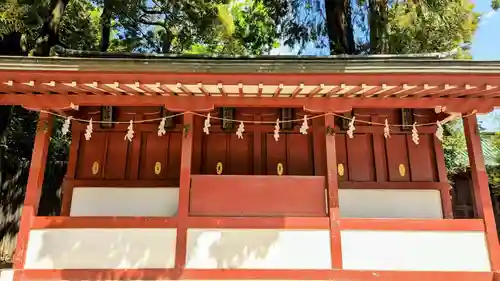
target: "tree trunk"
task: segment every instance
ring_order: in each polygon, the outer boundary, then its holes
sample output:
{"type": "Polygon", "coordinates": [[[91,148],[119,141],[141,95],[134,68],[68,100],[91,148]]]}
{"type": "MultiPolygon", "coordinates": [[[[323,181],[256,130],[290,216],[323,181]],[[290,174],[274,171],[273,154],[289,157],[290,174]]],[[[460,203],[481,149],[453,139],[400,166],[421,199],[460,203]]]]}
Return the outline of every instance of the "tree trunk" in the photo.
{"type": "Polygon", "coordinates": [[[370,52],[376,54],[382,54],[387,52],[387,26],[388,22],[387,7],[387,0],[369,0],[369,10],[368,19],[370,31],[370,52]]]}
{"type": "MultiPolygon", "coordinates": [[[[8,55],[13,56],[18,55],[25,55],[25,54],[23,50],[21,41],[22,39],[22,34],[19,32],[13,32],[5,35],[1,36],[0,37],[0,55],[8,55]]],[[[1,21],[0,24],[4,24],[1,21]]]]}
{"type": "Polygon", "coordinates": [[[70,0],[51,0],[50,12],[44,22],[41,33],[36,41],[35,47],[30,53],[30,55],[39,56],[49,56],[51,47],[55,46],[59,41],[59,29],[62,18],[66,7],[70,0]]]}
{"type": "Polygon", "coordinates": [[[101,52],[105,52],[108,50],[110,42],[111,22],[112,12],[111,1],[109,0],[105,0],[103,10],[100,18],[101,30],[101,35],[100,50],[101,52]]]}
{"type": "Polygon", "coordinates": [[[334,55],[339,54],[354,54],[356,50],[355,45],[353,28],[351,14],[350,0],[325,0],[326,19],[326,23],[329,40],[330,54],[334,55]]]}
{"type": "Polygon", "coordinates": [[[165,32],[162,37],[162,53],[167,54],[165,53],[170,53],[171,45],[173,37],[173,35],[168,28],[165,28],[165,32]]]}

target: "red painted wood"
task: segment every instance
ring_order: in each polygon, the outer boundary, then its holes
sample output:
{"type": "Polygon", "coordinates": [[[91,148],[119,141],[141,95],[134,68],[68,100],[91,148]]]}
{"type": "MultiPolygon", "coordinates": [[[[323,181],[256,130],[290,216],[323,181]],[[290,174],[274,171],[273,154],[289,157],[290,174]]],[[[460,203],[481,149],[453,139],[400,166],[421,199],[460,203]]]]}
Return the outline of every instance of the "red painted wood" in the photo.
{"type": "Polygon", "coordinates": [[[228,146],[227,161],[227,166],[225,166],[227,172],[223,174],[236,175],[248,175],[252,174],[253,170],[253,153],[252,149],[253,141],[253,137],[252,133],[245,134],[243,139],[238,139],[235,134],[231,133],[226,136],[228,146]]]}
{"type": "Polygon", "coordinates": [[[174,188],[179,186],[179,180],[105,180],[101,179],[93,180],[85,180],[81,179],[69,180],[69,179],[65,181],[69,185],[75,187],[98,188],[115,187],[128,188],[143,187],[152,188],[159,187],[157,188],[166,187],[174,187],[174,188]]]}
{"type": "Polygon", "coordinates": [[[265,137],[266,137],[265,142],[265,149],[266,149],[264,154],[266,158],[266,175],[277,175],[277,167],[280,162],[283,166],[283,175],[288,175],[289,166],[287,160],[287,147],[286,136],[282,134],[278,142],[276,142],[274,138],[273,133],[267,133],[265,137]]]}
{"type": "MultiPolygon", "coordinates": [[[[336,139],[335,135],[325,134],[326,170],[327,170],[326,179],[327,206],[330,225],[330,244],[332,268],[337,269],[341,269],[343,264],[342,259],[342,248],[339,224],[340,213],[339,206],[338,183],[338,176],[336,163],[337,163],[336,154],[337,156],[336,147],[336,139]]],[[[325,127],[335,128],[335,120],[333,116],[329,115],[324,118],[325,127]]]]}
{"type": "Polygon", "coordinates": [[[73,186],[67,183],[68,181],[74,179],[75,177],[78,160],[78,156],[80,141],[80,137],[83,135],[77,131],[72,133],[72,137],[69,154],[67,169],[67,171],[61,187],[62,192],[61,197],[62,197],[61,202],[61,216],[69,216],[70,212],[70,208],[72,200],[73,190],[73,186]]]}
{"type": "MultiPolygon", "coordinates": [[[[168,170],[168,152],[169,142],[168,143],[169,136],[167,135],[160,138],[157,133],[151,132],[144,132],[142,135],[142,143],[140,159],[139,172],[139,179],[144,180],[166,179],[168,170]],[[155,172],[155,166],[157,162],[161,164],[161,170],[158,176],[155,172]]],[[[178,165],[181,163],[177,163],[178,165]]]]}
{"type": "Polygon", "coordinates": [[[386,149],[387,157],[388,171],[389,181],[402,181],[406,182],[410,181],[410,170],[408,158],[407,142],[406,139],[407,136],[402,134],[393,134],[390,138],[386,140],[386,149]],[[403,163],[405,170],[405,174],[403,175],[400,174],[399,167],[403,163]]]}
{"type": "Polygon", "coordinates": [[[341,181],[345,181],[349,180],[350,176],[349,171],[349,166],[347,154],[347,141],[346,143],[347,136],[344,134],[336,134],[335,139],[336,148],[336,152],[337,166],[339,165],[337,164],[342,164],[344,169],[344,173],[342,176],[338,175],[339,180],[341,181]]]}
{"type": "Polygon", "coordinates": [[[217,171],[216,167],[219,162],[223,165],[222,174],[227,173],[228,166],[227,157],[227,138],[225,133],[211,133],[211,134],[203,136],[203,140],[204,156],[202,159],[202,168],[203,173],[215,175],[217,171]]]}
{"type": "Polygon", "coordinates": [[[183,132],[180,164],[180,177],[179,198],[179,202],[177,216],[178,222],[176,240],[176,246],[175,267],[178,271],[184,269],[186,260],[187,230],[187,219],[189,215],[189,203],[191,180],[192,155],[193,145],[193,131],[201,128],[194,127],[194,118],[193,114],[187,114],[183,116],[183,124],[184,128],[187,128],[187,132],[183,132]]]}
{"type": "MultiPolygon", "coordinates": [[[[373,132],[373,146],[374,160],[376,175],[376,182],[383,182],[387,181],[387,156],[385,152],[386,151],[385,142],[385,137],[379,127],[378,130],[373,132]]],[[[384,123],[386,118],[382,114],[381,116],[379,111],[379,115],[371,115],[371,122],[384,123]]],[[[388,112],[390,113],[394,113],[394,110],[388,112]]],[[[365,128],[376,128],[371,126],[365,128]]],[[[398,122],[394,122],[397,124],[398,122]]]]}
{"type": "Polygon", "coordinates": [[[44,95],[22,95],[2,94],[0,98],[0,104],[9,104],[16,105],[21,104],[29,108],[65,108],[71,103],[82,106],[103,105],[126,106],[156,106],[160,104],[168,104],[169,109],[176,112],[195,111],[204,111],[211,110],[215,107],[266,107],[270,108],[289,107],[304,108],[310,112],[326,112],[330,111],[345,112],[357,107],[370,108],[434,108],[438,106],[446,106],[450,112],[469,112],[475,109],[480,113],[487,113],[493,110],[493,106],[500,106],[498,99],[469,99],[465,102],[459,98],[450,99],[444,98],[366,98],[362,99],[352,98],[335,98],[325,99],[319,98],[309,99],[295,98],[291,99],[279,98],[269,98],[247,97],[243,98],[237,97],[208,97],[204,98],[184,96],[166,96],[154,95],[150,96],[136,95],[87,95],[83,96],[77,95],[50,95],[50,99],[44,95]]]}
{"type": "Polygon", "coordinates": [[[242,229],[295,229],[299,230],[310,229],[329,229],[329,217],[188,217],[188,224],[190,228],[219,228],[242,229]]]}
{"type": "Polygon", "coordinates": [[[202,216],[325,216],[324,177],[282,176],[223,176],[193,175],[191,183],[190,204],[190,215],[202,216]]]}
{"type": "Polygon", "coordinates": [[[349,182],[340,182],[339,185],[341,189],[423,189],[440,190],[444,188],[449,188],[449,184],[446,182],[349,182]]]}
{"type": "MultiPolygon", "coordinates": [[[[125,179],[126,173],[126,167],[130,142],[124,139],[125,133],[113,132],[115,133],[107,133],[106,166],[104,166],[104,179],[125,179]]],[[[135,142],[140,142],[140,138],[135,140],[135,142]]]]}
{"type": "MultiPolygon", "coordinates": [[[[52,130],[53,118],[45,113],[40,113],[38,124],[35,137],[34,144],[30,166],[25,198],[21,215],[16,247],[13,260],[13,269],[20,269],[24,268],[28,243],[30,229],[34,219],[37,214],[43,185],[45,168],[50,140],[50,133],[52,130]]],[[[13,279],[18,280],[16,272],[13,279]]]]}
{"type": "MultiPolygon", "coordinates": [[[[256,175],[262,175],[265,170],[263,164],[264,160],[262,155],[263,151],[263,140],[262,125],[258,124],[256,128],[253,133],[253,163],[254,165],[253,170],[253,174],[256,175]]],[[[262,117],[259,115],[254,115],[254,121],[261,121],[262,117]]]]}
{"type": "Polygon", "coordinates": [[[465,135],[471,170],[471,177],[473,188],[475,204],[477,208],[478,216],[484,220],[485,227],[491,266],[493,271],[497,271],[500,270],[500,247],[495,220],[488,183],[488,178],[484,162],[484,157],[482,152],[481,143],[476,115],[475,114],[463,119],[465,135]]]}
{"type": "Polygon", "coordinates": [[[348,164],[349,174],[349,180],[354,181],[375,181],[375,174],[372,136],[367,134],[355,134],[354,138],[350,138],[346,137],[347,149],[348,164]]]}
{"type": "Polygon", "coordinates": [[[316,118],[312,120],[313,140],[313,146],[314,174],[317,176],[326,176],[326,158],[325,151],[326,147],[325,142],[325,136],[324,138],[325,133],[324,118],[316,118]]]}
{"type": "MultiPolygon", "coordinates": [[[[139,176],[140,164],[140,157],[142,137],[143,132],[142,132],[137,128],[134,130],[136,130],[134,138],[131,144],[129,144],[129,155],[128,161],[126,178],[130,180],[137,180],[139,176]]],[[[125,136],[125,130],[121,135],[125,136]]],[[[113,146],[113,143],[108,144],[113,146]]]]}
{"type": "Polygon", "coordinates": [[[485,229],[482,220],[474,219],[447,220],[435,219],[341,219],[339,224],[341,230],[367,230],[390,231],[399,231],[403,230],[412,231],[484,231],[485,229]]]}
{"type": "Polygon", "coordinates": [[[421,134],[419,137],[419,144],[417,145],[413,142],[410,135],[407,136],[407,142],[409,161],[409,168],[411,176],[411,181],[436,181],[437,179],[436,162],[434,158],[434,146],[431,138],[435,136],[427,134],[421,134]]]}
{"type": "Polygon", "coordinates": [[[85,133],[81,132],[82,136],[80,138],[80,146],[78,156],[79,154],[78,160],[76,178],[85,179],[94,179],[101,178],[103,168],[104,152],[106,144],[106,136],[104,132],[96,132],[92,133],[91,139],[87,141],[83,135],[85,133]],[[94,162],[99,162],[99,169],[98,173],[94,175],[92,171],[92,167],[94,162]]]}
{"type": "Polygon", "coordinates": [[[435,271],[378,271],[368,270],[364,271],[356,270],[290,270],[220,269],[187,269],[180,272],[174,269],[66,269],[64,270],[23,270],[19,271],[20,280],[106,280],[226,280],[333,280],[378,281],[382,280],[395,281],[420,281],[424,280],[435,281],[493,281],[493,272],[457,272],[435,271]]]}
{"type": "Polygon", "coordinates": [[[287,175],[314,175],[313,145],[312,134],[303,135],[295,133],[291,133],[286,135],[287,160],[287,175]]]}
{"type": "MultiPolygon", "coordinates": [[[[192,163],[192,174],[203,174],[202,163],[202,156],[204,156],[203,151],[204,153],[203,144],[203,136],[204,132],[199,129],[193,131],[193,140],[192,163]]],[[[194,116],[193,124],[194,128],[203,128],[204,119],[200,116],[194,116]]]]}
{"type": "Polygon", "coordinates": [[[32,229],[68,229],[91,228],[102,228],[106,229],[113,228],[175,228],[177,225],[177,218],[143,217],[36,217],[33,222],[32,229]]]}
{"type": "Polygon", "coordinates": [[[447,185],[441,188],[441,195],[443,210],[444,218],[449,219],[453,219],[453,208],[451,192],[451,188],[448,184],[447,170],[446,168],[443,148],[440,141],[434,137],[433,142],[435,157],[436,170],[438,181],[442,183],[446,183],[447,185]]]}
{"type": "Polygon", "coordinates": [[[173,132],[165,136],[165,142],[167,142],[167,136],[168,138],[168,153],[167,157],[168,162],[166,166],[167,171],[166,172],[167,179],[178,181],[181,170],[180,171],[181,164],[180,166],[181,159],[182,145],[183,137],[181,132],[173,132]]]}

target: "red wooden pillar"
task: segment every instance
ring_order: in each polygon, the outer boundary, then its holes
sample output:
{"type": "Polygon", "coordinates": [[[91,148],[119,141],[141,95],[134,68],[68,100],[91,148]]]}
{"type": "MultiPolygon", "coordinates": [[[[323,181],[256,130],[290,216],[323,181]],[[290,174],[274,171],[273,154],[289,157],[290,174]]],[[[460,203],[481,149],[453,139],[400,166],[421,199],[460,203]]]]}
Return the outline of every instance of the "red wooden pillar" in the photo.
{"type": "Polygon", "coordinates": [[[339,215],[338,181],[335,136],[333,132],[334,124],[334,115],[325,115],[326,141],[326,172],[328,211],[330,222],[330,233],[331,239],[330,241],[331,247],[332,269],[342,269],[342,262],[341,241],[339,224],[340,214],[339,215]]]}
{"type": "Polygon", "coordinates": [[[472,181],[475,204],[478,216],[484,220],[487,243],[488,243],[489,254],[492,271],[496,271],[500,270],[500,248],[490,194],[488,183],[488,179],[485,167],[476,115],[476,114],[463,118],[464,128],[469,159],[471,170],[471,177],[472,181]]]}
{"type": "MultiPolygon", "coordinates": [[[[17,243],[15,251],[13,269],[23,269],[26,257],[26,252],[31,225],[37,213],[42,190],[46,162],[50,140],[49,140],[52,124],[52,119],[47,113],[40,113],[38,124],[35,137],[34,144],[30,166],[28,181],[26,189],[24,202],[17,239],[17,243]]],[[[14,280],[18,280],[18,276],[15,271],[14,276],[14,280]]]]}
{"type": "Polygon", "coordinates": [[[176,247],[175,268],[180,275],[185,266],[186,256],[187,232],[187,221],[189,213],[189,199],[191,176],[191,167],[193,143],[194,118],[192,113],[186,113],[184,116],[184,129],[182,141],[180,171],[180,176],[179,199],[177,218],[177,238],[176,247]]]}
{"type": "Polygon", "coordinates": [[[70,148],[66,174],[62,186],[62,191],[61,216],[70,216],[70,211],[73,193],[74,188],[73,184],[68,184],[68,180],[74,180],[77,166],[78,156],[78,149],[80,144],[81,132],[76,130],[72,131],[72,138],[70,148]]]}

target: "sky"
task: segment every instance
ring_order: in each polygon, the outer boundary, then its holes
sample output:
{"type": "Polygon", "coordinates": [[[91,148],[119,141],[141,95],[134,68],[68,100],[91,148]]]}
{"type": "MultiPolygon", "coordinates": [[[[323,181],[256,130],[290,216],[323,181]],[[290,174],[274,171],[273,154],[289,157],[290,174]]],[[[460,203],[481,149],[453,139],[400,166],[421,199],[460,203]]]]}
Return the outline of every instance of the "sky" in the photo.
{"type": "MultiPolygon", "coordinates": [[[[471,53],[474,60],[500,60],[500,49],[497,47],[500,46],[500,32],[498,29],[500,26],[500,11],[493,11],[490,6],[492,0],[475,0],[475,11],[482,13],[478,29],[476,32],[472,42],[471,53]]],[[[479,117],[480,121],[482,121],[482,126],[488,131],[493,131],[500,132],[500,109],[496,109],[493,113],[479,117]]]]}
{"type": "MultiPolygon", "coordinates": [[[[475,4],[475,10],[482,14],[479,25],[472,42],[471,53],[474,60],[500,60],[500,31],[498,30],[500,27],[500,11],[493,11],[491,8],[491,0],[473,0],[475,4]]],[[[482,127],[484,127],[486,131],[493,131],[500,132],[500,109],[496,109],[495,111],[487,115],[480,115],[479,117],[482,127]]],[[[281,46],[271,51],[271,54],[276,55],[290,55],[297,54],[297,49],[291,49],[285,46],[281,46]]],[[[318,50],[311,45],[302,53],[306,55],[327,55],[327,50],[318,50]]]]}

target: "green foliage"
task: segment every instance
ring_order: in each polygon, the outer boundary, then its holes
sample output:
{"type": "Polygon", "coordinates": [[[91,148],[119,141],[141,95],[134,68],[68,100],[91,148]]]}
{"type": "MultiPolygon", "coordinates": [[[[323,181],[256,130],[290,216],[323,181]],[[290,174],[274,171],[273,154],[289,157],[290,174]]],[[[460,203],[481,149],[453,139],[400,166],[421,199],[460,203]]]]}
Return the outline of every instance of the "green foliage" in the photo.
{"type": "Polygon", "coordinates": [[[415,4],[411,2],[400,3],[389,10],[389,47],[390,53],[396,53],[400,54],[409,53],[420,53],[444,51],[448,51],[460,48],[465,44],[470,43],[479,21],[479,14],[473,11],[474,5],[467,0],[427,0],[415,4]]]}
{"type": "Polygon", "coordinates": [[[449,175],[459,173],[465,171],[467,167],[467,164],[464,160],[462,156],[464,151],[466,151],[466,145],[465,136],[463,132],[463,128],[460,120],[454,120],[444,125],[444,134],[443,147],[445,158],[445,162],[447,170],[449,175]]]}
{"type": "Polygon", "coordinates": [[[500,8],[500,0],[492,0],[492,9],[497,10],[500,8]]]}

